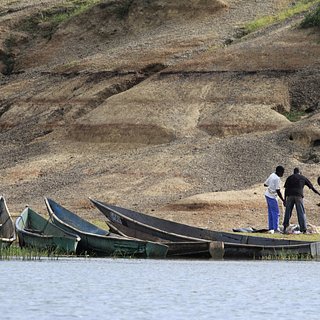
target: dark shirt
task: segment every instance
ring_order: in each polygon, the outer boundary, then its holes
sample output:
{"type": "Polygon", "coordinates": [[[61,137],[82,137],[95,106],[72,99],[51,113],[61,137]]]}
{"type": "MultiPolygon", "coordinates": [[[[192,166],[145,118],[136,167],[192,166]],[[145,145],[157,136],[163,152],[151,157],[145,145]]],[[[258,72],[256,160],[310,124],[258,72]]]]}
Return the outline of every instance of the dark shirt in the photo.
{"type": "Polygon", "coordinates": [[[285,196],[299,196],[303,197],[303,189],[306,184],[310,189],[314,189],[313,186],[309,180],[301,174],[297,173],[290,176],[287,179],[284,186],[285,190],[285,196]]]}

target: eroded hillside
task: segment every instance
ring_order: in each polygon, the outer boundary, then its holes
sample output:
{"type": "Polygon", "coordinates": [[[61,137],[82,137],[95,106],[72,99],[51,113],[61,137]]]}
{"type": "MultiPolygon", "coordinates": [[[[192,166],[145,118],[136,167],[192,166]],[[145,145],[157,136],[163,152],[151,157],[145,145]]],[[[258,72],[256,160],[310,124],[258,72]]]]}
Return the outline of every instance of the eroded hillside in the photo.
{"type": "MultiPolygon", "coordinates": [[[[293,5],[291,1],[221,0],[192,1],[186,6],[184,1],[159,0],[150,2],[141,0],[97,1],[21,1],[2,1],[0,7],[0,87],[1,169],[1,190],[13,212],[18,213],[27,204],[44,213],[43,196],[48,196],[84,216],[99,219],[101,215],[89,205],[88,196],[119,205],[169,218],[212,228],[223,229],[249,225],[263,228],[267,222],[262,183],[278,164],[286,166],[285,178],[297,165],[314,183],[319,175],[320,145],[319,87],[320,79],[320,36],[317,30],[299,28],[303,13],[243,37],[243,26],[257,17],[274,14],[293,5]],[[291,122],[290,116],[298,115],[299,121],[291,122]]],[[[306,190],[306,205],[309,222],[318,225],[319,198],[306,190]]]]}

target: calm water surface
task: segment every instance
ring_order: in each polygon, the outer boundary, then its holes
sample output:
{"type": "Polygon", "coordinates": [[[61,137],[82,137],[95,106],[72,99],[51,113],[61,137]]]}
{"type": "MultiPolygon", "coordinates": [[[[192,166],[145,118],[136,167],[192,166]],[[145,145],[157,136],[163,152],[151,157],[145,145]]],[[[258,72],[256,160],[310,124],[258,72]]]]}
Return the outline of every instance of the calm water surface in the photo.
{"type": "Polygon", "coordinates": [[[127,319],[243,319],[247,320],[258,319],[320,319],[320,262],[235,261],[144,260],[126,259],[59,259],[57,260],[25,261],[0,261],[0,320],[19,319],[104,319],[111,318],[116,320],[127,319]]]}

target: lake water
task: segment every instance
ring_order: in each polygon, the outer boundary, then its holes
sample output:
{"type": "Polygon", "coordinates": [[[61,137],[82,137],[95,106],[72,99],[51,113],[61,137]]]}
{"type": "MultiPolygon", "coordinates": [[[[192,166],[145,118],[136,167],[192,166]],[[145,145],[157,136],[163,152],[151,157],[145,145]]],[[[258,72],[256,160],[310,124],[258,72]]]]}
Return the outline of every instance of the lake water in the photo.
{"type": "Polygon", "coordinates": [[[319,319],[320,315],[319,299],[320,295],[320,262],[261,261],[159,260],[111,259],[73,259],[29,261],[0,261],[0,320],[33,319],[106,319],[111,318],[116,320],[127,319],[149,320],[154,319],[243,319],[247,320],[258,319],[319,319]]]}

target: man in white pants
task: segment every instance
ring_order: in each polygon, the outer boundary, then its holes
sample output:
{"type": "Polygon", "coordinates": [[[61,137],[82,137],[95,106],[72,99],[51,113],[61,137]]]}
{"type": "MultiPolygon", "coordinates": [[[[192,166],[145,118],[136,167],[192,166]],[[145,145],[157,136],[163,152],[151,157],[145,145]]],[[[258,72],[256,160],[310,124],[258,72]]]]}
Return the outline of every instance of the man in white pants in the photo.
{"type": "Polygon", "coordinates": [[[280,188],[280,179],[284,173],[284,167],[278,165],[275,172],[270,175],[264,183],[264,186],[268,188],[265,193],[265,197],[267,202],[268,208],[268,221],[269,233],[279,232],[279,218],[280,214],[278,200],[278,196],[282,201],[285,207],[285,201],[281,193],[280,188]]]}

